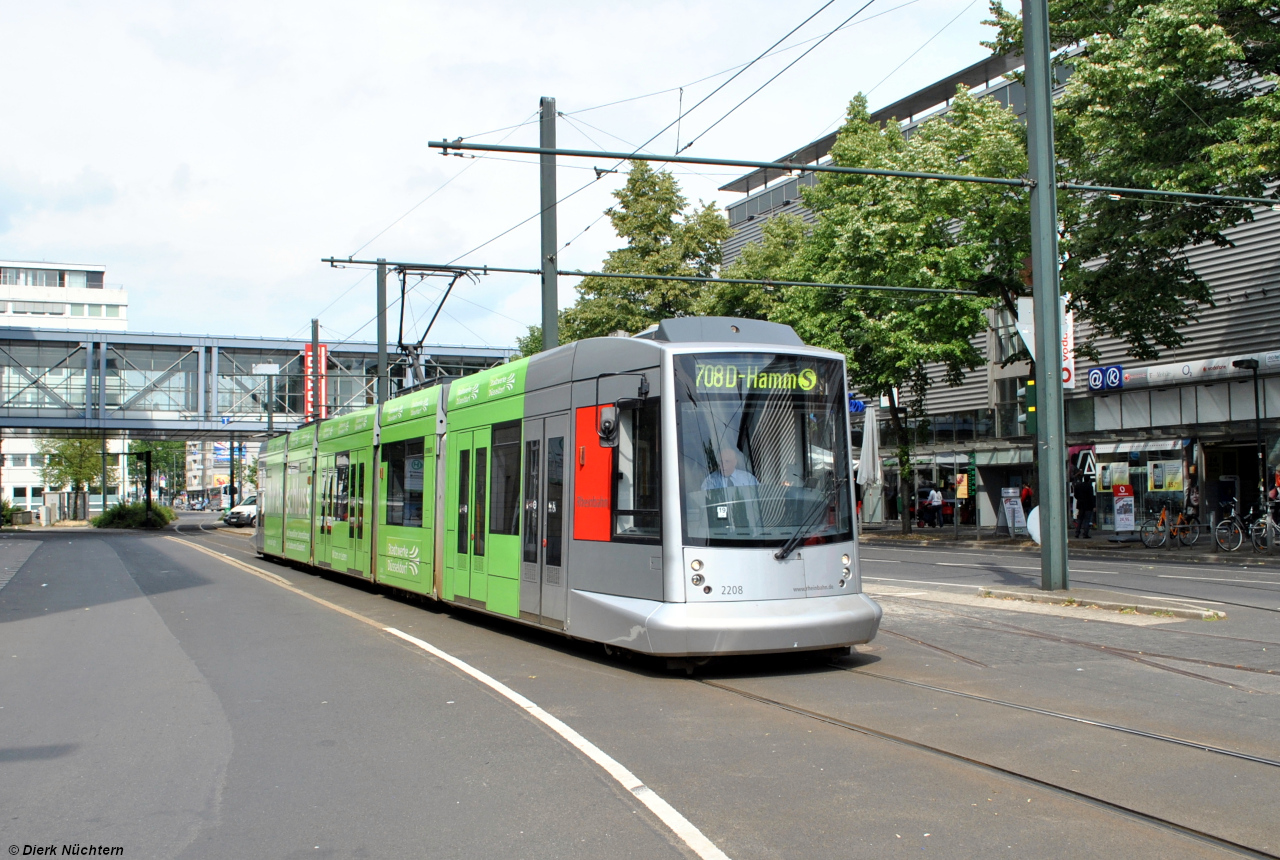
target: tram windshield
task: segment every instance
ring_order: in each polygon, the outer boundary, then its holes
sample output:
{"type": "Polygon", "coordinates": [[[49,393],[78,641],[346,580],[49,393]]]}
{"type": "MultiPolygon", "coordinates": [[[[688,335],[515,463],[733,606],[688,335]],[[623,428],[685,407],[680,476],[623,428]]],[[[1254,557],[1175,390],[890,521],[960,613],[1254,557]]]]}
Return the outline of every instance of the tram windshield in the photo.
{"type": "Polygon", "coordinates": [[[794,355],[746,353],[677,356],[675,372],[683,534],[687,546],[778,547],[802,529],[806,533],[803,544],[852,540],[847,414],[842,367],[839,361],[794,355]]]}

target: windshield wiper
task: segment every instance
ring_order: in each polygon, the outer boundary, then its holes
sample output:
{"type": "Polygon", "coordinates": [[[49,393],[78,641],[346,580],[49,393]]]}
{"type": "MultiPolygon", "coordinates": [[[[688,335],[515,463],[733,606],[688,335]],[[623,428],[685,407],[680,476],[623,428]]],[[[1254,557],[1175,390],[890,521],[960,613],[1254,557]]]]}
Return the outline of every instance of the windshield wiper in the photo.
{"type": "Polygon", "coordinates": [[[786,560],[789,556],[809,534],[812,528],[819,518],[819,514],[826,512],[828,504],[835,492],[842,488],[847,479],[841,478],[834,482],[829,493],[820,500],[814,512],[806,522],[800,526],[794,534],[774,554],[774,558],[780,561],[786,560]]]}

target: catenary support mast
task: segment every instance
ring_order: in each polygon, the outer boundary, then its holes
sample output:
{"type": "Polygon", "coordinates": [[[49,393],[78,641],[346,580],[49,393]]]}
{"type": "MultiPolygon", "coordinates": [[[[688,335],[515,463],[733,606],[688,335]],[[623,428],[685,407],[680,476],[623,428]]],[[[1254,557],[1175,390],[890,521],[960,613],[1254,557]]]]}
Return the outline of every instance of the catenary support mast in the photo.
{"type": "MultiPolygon", "coordinates": [[[[542,350],[552,349],[558,345],[557,216],[556,155],[544,152],[540,157],[542,307],[542,350]]],[[[540,147],[553,150],[556,146],[556,119],[555,98],[543,97],[540,101],[540,147]]]]}
{"type": "Polygon", "coordinates": [[[1037,421],[1038,487],[1040,513],[1042,590],[1068,589],[1066,458],[1061,367],[1062,336],[1059,309],[1060,301],[1055,170],[1052,106],[1052,74],[1047,0],[1023,0],[1023,15],[1029,170],[1033,184],[1030,194],[1032,252],[1031,256],[1036,354],[1037,421]]]}
{"type": "Polygon", "coordinates": [[[388,399],[389,393],[388,359],[387,354],[387,304],[386,283],[387,267],[385,258],[377,258],[377,269],[376,299],[377,305],[377,366],[376,399],[377,404],[382,404],[388,399]]]}

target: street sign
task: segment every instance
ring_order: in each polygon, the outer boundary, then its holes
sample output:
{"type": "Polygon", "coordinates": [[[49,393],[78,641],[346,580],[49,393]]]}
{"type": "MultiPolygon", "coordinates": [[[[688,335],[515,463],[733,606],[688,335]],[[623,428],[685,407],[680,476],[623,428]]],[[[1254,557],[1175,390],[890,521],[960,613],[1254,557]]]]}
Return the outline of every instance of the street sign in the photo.
{"type": "Polygon", "coordinates": [[[1105,366],[1090,369],[1088,376],[1088,383],[1090,391],[1104,391],[1124,388],[1124,369],[1122,365],[1105,366]]]}
{"type": "Polygon", "coordinates": [[[232,418],[228,416],[221,416],[221,422],[224,426],[231,422],[232,418]]]}
{"type": "Polygon", "coordinates": [[[852,413],[860,413],[865,412],[866,407],[866,403],[863,401],[855,399],[854,395],[849,395],[849,411],[852,413]]]}

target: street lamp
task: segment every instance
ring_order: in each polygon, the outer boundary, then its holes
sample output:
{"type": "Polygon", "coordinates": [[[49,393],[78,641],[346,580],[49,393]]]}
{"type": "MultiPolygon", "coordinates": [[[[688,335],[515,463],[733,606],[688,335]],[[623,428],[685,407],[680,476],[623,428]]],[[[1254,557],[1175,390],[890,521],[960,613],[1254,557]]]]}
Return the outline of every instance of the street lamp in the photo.
{"type": "Polygon", "coordinates": [[[1257,486],[1259,491],[1260,505],[1265,506],[1265,452],[1261,428],[1261,416],[1258,373],[1260,366],[1259,360],[1252,358],[1234,360],[1232,364],[1234,368],[1252,370],[1255,408],[1255,429],[1258,458],[1257,471],[1257,486]]]}

